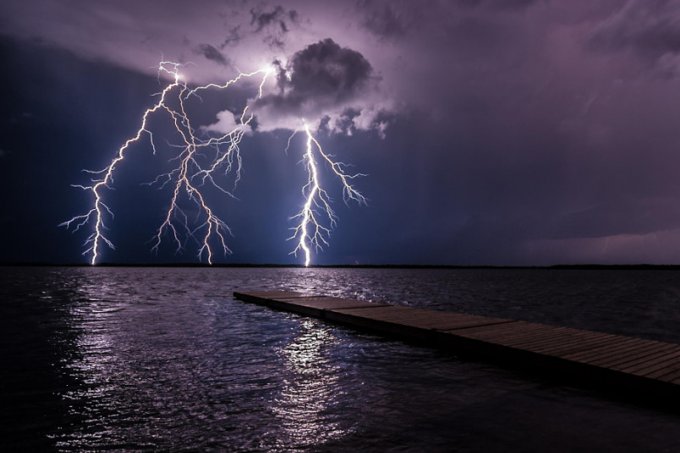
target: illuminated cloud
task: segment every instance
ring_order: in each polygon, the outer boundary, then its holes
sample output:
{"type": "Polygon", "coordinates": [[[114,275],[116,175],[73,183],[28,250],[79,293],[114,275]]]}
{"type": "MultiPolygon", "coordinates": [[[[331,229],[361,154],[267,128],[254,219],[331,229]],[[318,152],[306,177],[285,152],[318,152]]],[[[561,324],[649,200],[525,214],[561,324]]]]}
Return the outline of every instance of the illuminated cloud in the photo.
{"type": "MultiPolygon", "coordinates": [[[[111,141],[130,132],[125,119],[138,118],[141,106],[133,101],[159,90],[154,67],[161,57],[188,64],[181,70],[190,86],[227,80],[239,71],[252,71],[278,60],[286,78],[269,80],[264,93],[269,98],[253,108],[256,117],[242,145],[265,150],[282,150],[287,134],[267,134],[276,128],[299,129],[303,118],[320,129],[322,145],[372,176],[361,180],[360,187],[375,203],[358,217],[373,224],[380,237],[352,234],[334,239],[336,260],[355,260],[339,252],[359,243],[386,262],[433,261],[531,263],[531,247],[539,240],[556,241],[539,262],[559,262],[571,240],[641,233],[644,238],[680,232],[680,215],[676,214],[680,191],[677,182],[680,104],[677,100],[680,60],[680,8],[677,1],[641,0],[576,0],[566,2],[530,0],[458,0],[430,2],[427,8],[410,0],[354,0],[350,2],[206,0],[200,4],[176,0],[121,0],[114,2],[31,0],[0,1],[0,34],[5,43],[5,86],[11,86],[5,118],[29,108],[37,112],[30,128],[5,122],[2,147],[13,151],[9,157],[27,162],[51,158],[42,144],[50,142],[59,152],[51,187],[68,187],[83,162],[100,162],[111,156],[111,141]],[[327,75],[330,66],[311,56],[311,45],[323,49],[342,70],[343,79],[303,86],[302,81],[327,75]],[[415,258],[411,244],[423,244],[415,258]],[[30,93],[44,94],[37,105],[30,93]],[[35,135],[37,145],[25,141],[35,135]],[[386,140],[376,140],[382,130],[386,140]],[[229,65],[220,64],[220,53],[229,65]]],[[[203,125],[211,134],[237,126],[233,115],[256,90],[245,82],[224,96],[205,93],[191,103],[196,129],[203,125]]],[[[256,173],[259,156],[270,164],[282,153],[250,153],[249,172],[256,173]]],[[[19,196],[13,207],[21,220],[37,216],[19,196]]],[[[31,225],[57,223],[62,217],[20,224],[8,236],[21,236],[31,225]]],[[[19,187],[26,176],[7,172],[6,187],[19,187]]],[[[288,178],[292,170],[276,164],[277,176],[288,178]]],[[[290,210],[281,205],[282,231],[291,226],[284,221],[290,210]]],[[[72,194],[59,196],[56,205],[65,206],[72,194]]],[[[280,258],[263,253],[252,258],[276,260],[280,258]]],[[[43,200],[38,190],[23,196],[43,200]]],[[[265,202],[255,216],[273,208],[265,202]]]]}
{"type": "MultiPolygon", "coordinates": [[[[346,47],[342,47],[329,37],[310,45],[295,53],[286,64],[276,59],[275,64],[277,69],[276,92],[265,95],[254,104],[254,111],[257,117],[257,131],[268,131],[283,129],[295,130],[300,128],[303,119],[317,127],[322,126],[332,132],[350,134],[356,130],[376,130],[383,137],[387,126],[388,113],[393,107],[391,102],[379,99],[378,87],[380,80],[367,59],[359,52],[346,47]]],[[[205,129],[220,132],[231,130],[235,121],[229,112],[221,112],[218,116],[218,122],[205,129]]]]}

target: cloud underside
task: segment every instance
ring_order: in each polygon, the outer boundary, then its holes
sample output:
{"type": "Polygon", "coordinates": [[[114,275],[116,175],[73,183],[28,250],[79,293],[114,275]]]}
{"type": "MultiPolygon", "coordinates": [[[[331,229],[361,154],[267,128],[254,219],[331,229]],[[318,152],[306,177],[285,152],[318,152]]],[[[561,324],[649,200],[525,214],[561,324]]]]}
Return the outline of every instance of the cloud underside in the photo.
{"type": "MultiPolygon", "coordinates": [[[[277,67],[276,91],[254,101],[252,112],[256,114],[256,130],[262,132],[284,129],[297,130],[306,122],[316,128],[324,128],[332,132],[350,134],[357,130],[376,130],[380,136],[384,135],[393,104],[377,98],[379,80],[367,59],[357,51],[342,46],[328,38],[312,44],[295,53],[286,64],[278,60],[273,63],[277,67]]],[[[234,114],[226,111],[218,114],[218,122],[206,128],[216,132],[227,132],[237,124],[234,114]]]]}

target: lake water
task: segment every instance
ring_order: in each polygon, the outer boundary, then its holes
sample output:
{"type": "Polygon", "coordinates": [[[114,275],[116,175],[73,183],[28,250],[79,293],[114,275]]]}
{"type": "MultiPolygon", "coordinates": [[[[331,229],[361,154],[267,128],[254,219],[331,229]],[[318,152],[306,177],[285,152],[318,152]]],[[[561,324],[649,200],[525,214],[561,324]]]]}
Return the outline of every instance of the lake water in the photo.
{"type": "Polygon", "coordinates": [[[680,451],[680,416],[603,398],[595,392],[561,385],[483,363],[460,359],[452,354],[387,339],[233,300],[235,289],[286,289],[564,325],[680,343],[680,272],[649,270],[471,270],[154,268],[3,268],[0,279],[0,408],[4,435],[0,436],[0,451],[24,450],[339,451],[680,451]]]}

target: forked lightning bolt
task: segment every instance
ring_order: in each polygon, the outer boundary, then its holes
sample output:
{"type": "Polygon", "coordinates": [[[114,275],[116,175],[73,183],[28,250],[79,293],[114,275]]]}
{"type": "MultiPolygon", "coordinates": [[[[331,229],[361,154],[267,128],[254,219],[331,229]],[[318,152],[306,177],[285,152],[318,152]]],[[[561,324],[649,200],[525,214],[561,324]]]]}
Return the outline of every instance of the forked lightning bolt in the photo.
{"type": "Polygon", "coordinates": [[[220,186],[214,178],[218,170],[225,174],[235,172],[234,186],[240,180],[241,160],[239,145],[254,116],[248,113],[248,104],[242,111],[237,125],[233,130],[219,137],[200,138],[193,127],[186,109],[186,102],[201,91],[211,89],[226,89],[245,78],[260,77],[257,99],[261,97],[268,76],[274,72],[271,67],[248,73],[241,73],[223,84],[210,84],[190,89],[182,79],[179,72],[181,64],[164,61],[159,64],[158,73],[169,75],[172,81],[158,94],[159,100],[143,113],[140,126],[135,135],[128,139],[117,151],[116,157],[101,171],[85,171],[94,176],[89,185],[73,185],[92,194],[93,206],[88,212],[74,217],[60,225],[77,231],[89,224],[93,224],[93,232],[86,238],[84,255],[89,255],[91,265],[97,264],[103,243],[114,250],[114,245],[104,232],[108,229],[105,218],[115,216],[104,200],[104,192],[112,188],[115,172],[125,159],[132,145],[140,141],[144,135],[148,135],[154,155],[156,151],[152,133],[147,127],[150,116],[162,110],[168,114],[181,140],[180,153],[173,159],[179,164],[171,172],[160,175],[150,184],[173,185],[172,197],[165,216],[155,235],[153,249],[157,250],[164,235],[170,233],[179,251],[183,246],[179,229],[189,238],[195,239],[198,244],[198,258],[205,256],[211,265],[213,260],[213,250],[211,244],[217,241],[225,253],[229,252],[225,238],[230,231],[226,223],[216,215],[207,203],[202,189],[207,182],[226,194],[231,195],[231,190],[220,186]],[[198,207],[201,220],[198,226],[191,227],[188,217],[180,207],[179,201],[183,194],[198,207]],[[211,153],[210,166],[201,165],[197,156],[211,153]]]}
{"type": "MultiPolygon", "coordinates": [[[[341,181],[344,201],[352,200],[360,204],[366,204],[366,198],[351,185],[352,180],[358,177],[366,175],[360,173],[354,174],[345,173],[346,165],[335,161],[324,150],[313,134],[306,121],[302,130],[306,136],[306,147],[303,161],[307,171],[308,179],[302,190],[305,202],[301,210],[291,218],[299,222],[293,229],[293,234],[290,239],[293,240],[297,239],[297,245],[291,253],[297,255],[298,251],[304,254],[305,266],[310,266],[312,249],[317,250],[328,245],[328,239],[332,228],[336,225],[337,217],[331,206],[329,194],[321,185],[320,162],[327,164],[331,171],[341,181]]],[[[288,146],[293,136],[299,131],[295,131],[288,140],[288,146]]]]}
{"type": "MultiPolygon", "coordinates": [[[[158,94],[159,100],[143,113],[140,127],[133,136],[125,141],[107,167],[99,171],[85,171],[93,176],[89,185],[73,185],[92,194],[92,208],[85,213],[74,217],[59,225],[77,231],[91,223],[94,231],[86,238],[84,255],[89,255],[91,265],[97,264],[103,244],[114,250],[114,245],[104,232],[108,230],[106,219],[115,216],[104,200],[104,194],[113,187],[115,173],[126,158],[131,147],[147,135],[154,155],[156,151],[153,134],[148,128],[149,118],[158,111],[167,113],[181,141],[180,152],[171,160],[178,163],[172,171],[160,175],[147,185],[172,186],[172,196],[162,221],[153,238],[152,250],[157,251],[165,235],[170,235],[179,252],[183,247],[182,237],[197,241],[199,259],[204,258],[212,265],[214,253],[212,245],[217,242],[225,254],[229,252],[225,236],[232,233],[226,223],[216,215],[207,202],[203,190],[207,183],[233,198],[232,191],[240,179],[242,164],[239,146],[254,117],[247,102],[238,118],[238,124],[230,131],[221,136],[205,138],[197,134],[187,111],[186,103],[200,92],[211,89],[224,90],[244,79],[260,76],[256,100],[262,98],[264,87],[268,77],[275,71],[271,67],[248,73],[242,73],[222,84],[208,84],[190,89],[179,73],[180,64],[163,60],[158,67],[159,74],[169,75],[172,81],[158,94]],[[200,221],[195,227],[180,206],[181,196],[185,196],[198,207],[200,221]],[[224,188],[214,178],[220,174],[234,174],[233,188],[224,188]]],[[[295,133],[305,132],[306,144],[303,160],[308,177],[302,191],[305,201],[301,211],[291,218],[298,220],[291,239],[297,239],[297,245],[291,253],[296,255],[300,252],[304,253],[305,267],[310,265],[312,251],[327,245],[329,236],[337,221],[328,192],[321,185],[321,164],[341,181],[344,201],[353,200],[360,204],[366,204],[366,198],[352,186],[352,180],[364,174],[348,174],[343,163],[334,161],[314,136],[308,124],[304,122],[303,128],[293,133],[288,140],[287,150],[295,133]]]]}

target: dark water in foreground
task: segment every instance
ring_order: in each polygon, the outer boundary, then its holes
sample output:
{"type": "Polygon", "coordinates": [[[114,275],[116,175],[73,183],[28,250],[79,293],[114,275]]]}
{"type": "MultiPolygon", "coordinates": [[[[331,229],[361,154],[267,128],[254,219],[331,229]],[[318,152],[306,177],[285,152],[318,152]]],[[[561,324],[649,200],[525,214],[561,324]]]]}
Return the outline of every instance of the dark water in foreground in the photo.
{"type": "Polygon", "coordinates": [[[588,391],[559,385],[481,363],[459,360],[453,355],[366,334],[236,301],[230,295],[235,288],[284,288],[558,324],[680,342],[680,271],[479,270],[79,268],[0,268],[0,405],[1,423],[0,450],[70,450],[405,451],[680,451],[680,417],[602,398],[588,391]]]}

